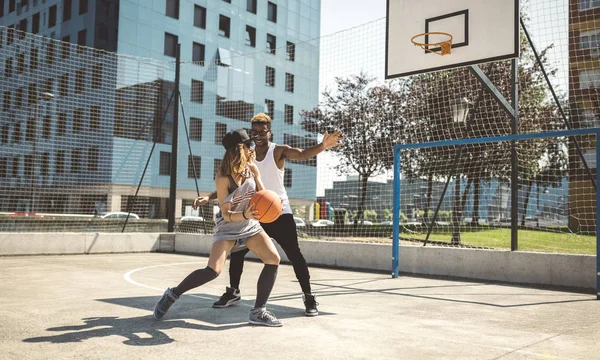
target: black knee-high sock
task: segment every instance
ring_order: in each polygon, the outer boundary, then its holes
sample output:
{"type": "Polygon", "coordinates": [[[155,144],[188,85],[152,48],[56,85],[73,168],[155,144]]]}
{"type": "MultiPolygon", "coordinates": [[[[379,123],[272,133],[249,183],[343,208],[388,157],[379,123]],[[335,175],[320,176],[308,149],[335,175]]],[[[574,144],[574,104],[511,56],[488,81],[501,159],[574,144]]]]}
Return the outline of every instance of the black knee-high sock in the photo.
{"type": "Polygon", "coordinates": [[[196,270],[189,274],[177,287],[173,288],[173,292],[176,296],[180,296],[191,289],[198,287],[202,285],[215,279],[218,275],[213,269],[207,266],[206,268],[196,270]]]}
{"type": "Polygon", "coordinates": [[[255,304],[255,308],[260,308],[265,307],[275,282],[277,275],[278,265],[273,265],[265,264],[263,269],[259,277],[257,284],[257,294],[255,304]]]}
{"type": "Polygon", "coordinates": [[[246,249],[231,253],[230,256],[229,272],[230,278],[230,284],[233,289],[239,289],[240,282],[244,264],[244,257],[250,250],[246,248],[246,249]]]}

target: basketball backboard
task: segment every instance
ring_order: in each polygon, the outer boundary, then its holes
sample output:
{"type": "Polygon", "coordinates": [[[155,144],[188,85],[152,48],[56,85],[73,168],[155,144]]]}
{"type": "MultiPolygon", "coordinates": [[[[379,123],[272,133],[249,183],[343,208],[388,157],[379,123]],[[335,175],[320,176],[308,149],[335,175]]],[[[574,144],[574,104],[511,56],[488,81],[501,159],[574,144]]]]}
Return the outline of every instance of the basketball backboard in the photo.
{"type": "MultiPolygon", "coordinates": [[[[519,0],[387,0],[386,51],[386,79],[454,68],[488,62],[514,58],[519,56],[519,0]],[[443,32],[451,34],[453,38],[451,54],[441,56],[414,45],[410,40],[416,35],[428,32],[443,32]]],[[[446,40],[446,36],[441,35],[421,36],[419,42],[435,43],[446,40]]]]}

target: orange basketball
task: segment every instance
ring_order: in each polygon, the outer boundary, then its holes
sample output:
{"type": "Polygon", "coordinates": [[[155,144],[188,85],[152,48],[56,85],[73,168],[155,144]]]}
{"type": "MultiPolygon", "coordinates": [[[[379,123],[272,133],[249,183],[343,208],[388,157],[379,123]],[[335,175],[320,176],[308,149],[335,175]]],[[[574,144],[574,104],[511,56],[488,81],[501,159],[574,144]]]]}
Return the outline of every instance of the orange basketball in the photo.
{"type": "Polygon", "coordinates": [[[280,197],[274,192],[270,190],[261,190],[254,195],[251,200],[250,204],[254,203],[254,209],[258,211],[259,221],[263,223],[269,223],[273,222],[278,219],[282,212],[282,203],[280,197]]]}

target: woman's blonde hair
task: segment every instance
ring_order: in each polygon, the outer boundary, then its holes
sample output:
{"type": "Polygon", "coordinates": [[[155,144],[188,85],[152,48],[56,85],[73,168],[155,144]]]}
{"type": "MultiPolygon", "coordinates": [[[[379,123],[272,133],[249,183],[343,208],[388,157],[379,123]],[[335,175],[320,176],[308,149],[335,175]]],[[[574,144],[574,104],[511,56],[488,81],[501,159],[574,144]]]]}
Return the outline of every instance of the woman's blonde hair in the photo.
{"type": "Polygon", "coordinates": [[[245,145],[243,143],[239,144],[234,147],[227,149],[224,155],[219,169],[221,176],[240,174],[247,176],[248,172],[248,165],[250,158],[243,149],[245,145]]]}

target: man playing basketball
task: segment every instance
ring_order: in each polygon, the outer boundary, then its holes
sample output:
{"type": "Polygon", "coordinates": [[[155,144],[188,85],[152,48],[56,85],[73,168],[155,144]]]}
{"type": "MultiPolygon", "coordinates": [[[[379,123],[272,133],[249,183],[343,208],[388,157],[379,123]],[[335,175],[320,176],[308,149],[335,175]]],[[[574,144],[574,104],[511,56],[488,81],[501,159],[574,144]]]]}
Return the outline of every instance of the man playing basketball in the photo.
{"type": "MultiPolygon", "coordinates": [[[[274,223],[260,223],[267,235],[277,241],[286,254],[291,263],[302,290],[306,316],[318,316],[317,302],[312,292],[308,267],[299,247],[296,226],[284,184],[284,168],[286,159],[293,160],[303,160],[315,156],[325,150],[342,144],[343,137],[340,131],[336,131],[331,134],[325,133],[321,143],[307,149],[293,148],[287,145],[280,145],[270,142],[272,136],[271,125],[271,119],[267,114],[259,113],[251,119],[252,126],[251,135],[256,145],[255,151],[256,157],[254,161],[260,172],[265,188],[273,191],[279,195],[283,201],[283,213],[274,223]]],[[[212,305],[216,308],[224,308],[239,303],[241,299],[241,293],[239,287],[245,257],[247,250],[231,253],[229,274],[230,274],[230,286],[217,302],[212,305]]],[[[215,199],[215,192],[207,196],[197,198],[194,203],[194,208],[207,203],[211,199],[215,199]]]]}

